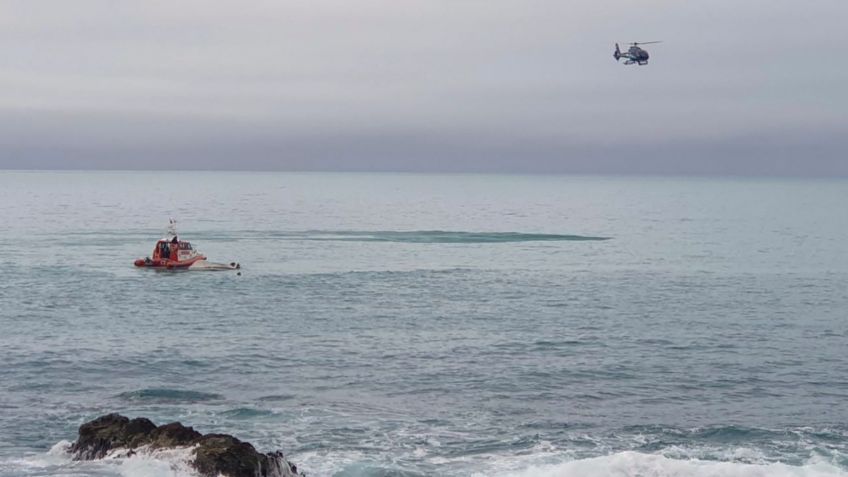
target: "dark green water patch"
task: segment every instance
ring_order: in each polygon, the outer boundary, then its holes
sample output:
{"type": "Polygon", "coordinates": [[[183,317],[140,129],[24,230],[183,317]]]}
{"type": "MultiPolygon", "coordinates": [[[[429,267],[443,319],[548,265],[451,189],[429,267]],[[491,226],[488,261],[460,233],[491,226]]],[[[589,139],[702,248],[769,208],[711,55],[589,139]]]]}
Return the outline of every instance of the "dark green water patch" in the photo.
{"type": "Polygon", "coordinates": [[[196,402],[218,400],[223,399],[223,396],[219,394],[188,390],[183,390],[163,388],[150,388],[118,394],[117,397],[128,401],[138,401],[163,403],[186,402],[196,402]]]}
{"type": "Polygon", "coordinates": [[[431,230],[429,231],[314,231],[277,233],[272,235],[278,238],[317,241],[379,242],[438,244],[477,244],[496,243],[574,241],[598,241],[609,240],[610,237],[591,236],[567,234],[552,234],[509,232],[476,232],[431,230]]]}
{"type": "Polygon", "coordinates": [[[250,419],[254,418],[270,416],[274,415],[273,411],[250,408],[237,408],[222,412],[221,414],[229,418],[238,419],[250,419]]]}

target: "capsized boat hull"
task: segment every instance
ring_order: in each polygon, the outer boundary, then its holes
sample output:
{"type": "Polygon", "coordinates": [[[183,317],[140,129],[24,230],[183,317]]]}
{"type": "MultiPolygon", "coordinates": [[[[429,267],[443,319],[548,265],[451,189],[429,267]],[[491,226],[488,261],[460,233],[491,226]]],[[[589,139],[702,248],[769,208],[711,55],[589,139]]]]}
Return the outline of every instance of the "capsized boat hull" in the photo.
{"type": "Polygon", "coordinates": [[[223,270],[237,270],[241,268],[239,263],[235,262],[226,263],[221,263],[209,262],[205,260],[200,260],[191,265],[188,269],[191,270],[214,271],[223,270]]]}
{"type": "Polygon", "coordinates": [[[192,270],[209,271],[232,270],[236,270],[240,269],[240,264],[236,262],[222,263],[209,262],[203,257],[196,257],[195,259],[184,261],[163,260],[155,259],[139,259],[134,262],[136,267],[172,270],[192,270]]]}

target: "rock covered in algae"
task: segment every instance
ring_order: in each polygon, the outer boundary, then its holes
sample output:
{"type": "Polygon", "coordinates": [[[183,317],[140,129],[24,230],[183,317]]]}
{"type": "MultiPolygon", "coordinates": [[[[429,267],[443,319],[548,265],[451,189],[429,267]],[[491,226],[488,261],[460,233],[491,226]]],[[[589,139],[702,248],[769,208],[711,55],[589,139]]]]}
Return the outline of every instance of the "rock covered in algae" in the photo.
{"type": "Polygon", "coordinates": [[[251,477],[291,477],[300,476],[295,465],[285,459],[282,452],[260,453],[251,444],[226,434],[201,434],[192,428],[177,422],[157,426],[147,418],[130,419],[119,414],[108,414],[80,425],[78,437],[69,450],[75,460],[100,460],[112,451],[126,450],[128,456],[143,448],[148,451],[186,447],[193,447],[191,464],[202,476],[251,477]]]}

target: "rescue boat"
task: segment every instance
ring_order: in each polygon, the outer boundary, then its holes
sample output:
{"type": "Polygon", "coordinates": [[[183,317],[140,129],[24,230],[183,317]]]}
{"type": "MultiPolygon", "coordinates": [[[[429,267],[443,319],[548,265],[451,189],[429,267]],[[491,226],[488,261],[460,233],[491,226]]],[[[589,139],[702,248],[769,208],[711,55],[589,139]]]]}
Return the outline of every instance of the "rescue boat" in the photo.
{"type": "Polygon", "coordinates": [[[168,228],[167,236],[157,241],[151,256],[135,260],[134,266],[161,269],[235,270],[240,268],[240,264],[233,262],[226,264],[207,262],[207,257],[195,249],[190,242],[182,240],[178,237],[176,230],[176,223],[172,218],[168,228]]]}

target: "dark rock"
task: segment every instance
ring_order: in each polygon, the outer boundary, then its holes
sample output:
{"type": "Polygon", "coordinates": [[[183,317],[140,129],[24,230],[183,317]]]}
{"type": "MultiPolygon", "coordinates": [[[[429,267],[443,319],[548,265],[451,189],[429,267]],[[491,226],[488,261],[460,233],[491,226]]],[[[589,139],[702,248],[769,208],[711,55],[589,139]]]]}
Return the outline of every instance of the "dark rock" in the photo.
{"type": "Polygon", "coordinates": [[[103,458],[111,449],[120,448],[132,448],[136,447],[146,440],[147,435],[157,427],[150,421],[143,418],[130,420],[118,414],[109,414],[84,424],[79,429],[79,437],[69,450],[74,454],[74,458],[78,460],[89,460],[103,458]]]}
{"type": "Polygon", "coordinates": [[[149,433],[156,429],[156,425],[148,419],[144,418],[134,418],[129,421],[125,429],[125,431],[129,439],[127,447],[134,448],[139,446],[141,441],[144,441],[149,433]]]}
{"type": "Polygon", "coordinates": [[[191,427],[187,427],[178,422],[174,422],[157,427],[150,432],[149,437],[149,444],[155,448],[161,448],[182,447],[191,445],[197,442],[203,436],[191,427]]]}
{"type": "Polygon", "coordinates": [[[251,444],[243,442],[233,436],[218,434],[211,434],[203,436],[195,452],[196,459],[194,464],[198,471],[205,475],[214,476],[220,473],[227,475],[249,476],[258,475],[268,475],[261,470],[268,468],[266,455],[259,454],[251,444]]]}
{"type": "Polygon", "coordinates": [[[211,477],[222,475],[228,477],[291,477],[300,476],[295,465],[285,460],[282,452],[278,451],[266,454],[260,453],[250,444],[227,434],[211,434],[203,435],[193,429],[176,422],[157,427],[150,421],[144,418],[129,419],[118,414],[109,414],[83,424],[79,430],[79,439],[69,448],[75,460],[91,460],[103,458],[111,451],[121,449],[127,450],[126,456],[135,455],[139,447],[145,447],[149,450],[195,446],[193,453],[194,459],[191,463],[201,475],[211,477]]]}

